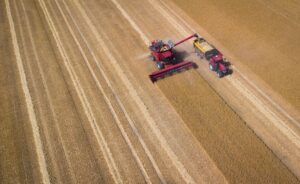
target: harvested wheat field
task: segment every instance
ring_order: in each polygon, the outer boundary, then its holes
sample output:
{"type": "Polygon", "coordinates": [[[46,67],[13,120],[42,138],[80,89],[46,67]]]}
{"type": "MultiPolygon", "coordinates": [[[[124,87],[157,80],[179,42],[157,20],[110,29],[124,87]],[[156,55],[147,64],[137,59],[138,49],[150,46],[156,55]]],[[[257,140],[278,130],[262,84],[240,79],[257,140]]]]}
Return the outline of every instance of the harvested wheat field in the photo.
{"type": "Polygon", "coordinates": [[[141,0],[137,1],[123,0],[21,0],[2,0],[0,4],[0,131],[0,183],[185,183],[300,183],[300,153],[299,78],[297,58],[300,49],[298,35],[299,9],[295,1],[265,1],[245,2],[236,0],[224,1],[141,0]],[[197,56],[190,40],[178,46],[176,55],[188,61],[193,61],[198,67],[169,76],[152,83],[147,75],[158,69],[151,60],[148,47],[153,39],[172,39],[177,41],[197,32],[219,49],[229,59],[233,73],[220,79],[208,67],[208,62],[197,56]]]}

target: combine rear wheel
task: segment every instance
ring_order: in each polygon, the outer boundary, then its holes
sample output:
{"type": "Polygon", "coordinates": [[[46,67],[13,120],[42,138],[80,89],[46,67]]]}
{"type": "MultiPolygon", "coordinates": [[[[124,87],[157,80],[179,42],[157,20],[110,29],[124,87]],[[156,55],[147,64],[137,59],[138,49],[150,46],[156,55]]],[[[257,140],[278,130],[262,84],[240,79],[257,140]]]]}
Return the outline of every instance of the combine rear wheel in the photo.
{"type": "Polygon", "coordinates": [[[155,57],[152,55],[151,57],[152,61],[156,61],[155,57]]]}
{"type": "Polygon", "coordinates": [[[209,69],[212,71],[215,71],[216,70],[214,66],[210,63],[209,65],[209,69]]]}

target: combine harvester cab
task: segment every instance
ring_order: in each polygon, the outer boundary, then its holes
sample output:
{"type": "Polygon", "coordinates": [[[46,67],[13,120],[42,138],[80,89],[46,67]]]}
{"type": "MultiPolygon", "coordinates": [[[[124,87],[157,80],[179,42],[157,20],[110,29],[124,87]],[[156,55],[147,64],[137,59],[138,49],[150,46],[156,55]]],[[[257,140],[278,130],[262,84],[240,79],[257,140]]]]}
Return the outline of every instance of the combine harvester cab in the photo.
{"type": "Polygon", "coordinates": [[[177,61],[177,60],[174,53],[173,48],[182,43],[194,37],[198,37],[196,33],[174,44],[170,41],[167,44],[160,40],[158,40],[152,41],[151,46],[150,44],[149,48],[151,52],[152,60],[157,63],[156,64],[158,71],[156,71],[150,74],[149,77],[153,83],[154,82],[158,80],[158,79],[174,73],[177,72],[187,69],[196,67],[196,64],[192,62],[188,61],[177,61]]]}

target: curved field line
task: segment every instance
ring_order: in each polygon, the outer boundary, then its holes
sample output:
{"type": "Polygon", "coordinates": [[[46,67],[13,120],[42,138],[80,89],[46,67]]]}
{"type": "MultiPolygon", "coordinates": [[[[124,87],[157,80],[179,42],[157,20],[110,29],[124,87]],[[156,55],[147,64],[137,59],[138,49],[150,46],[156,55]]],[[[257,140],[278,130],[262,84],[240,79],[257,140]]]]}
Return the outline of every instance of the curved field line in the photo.
{"type": "Polygon", "coordinates": [[[6,7],[8,19],[9,22],[12,41],[18,69],[21,81],[21,83],[25,98],[27,110],[33,134],[33,138],[36,149],[36,153],[38,158],[38,164],[40,169],[41,179],[43,183],[50,184],[50,180],[49,175],[47,168],[47,164],[45,159],[45,155],[43,151],[43,144],[42,144],[40,135],[39,128],[34,110],[32,99],[29,90],[23,64],[21,57],[16,34],[13,20],[10,7],[9,0],[5,0],[6,7]]]}
{"type": "Polygon", "coordinates": [[[257,91],[265,98],[271,103],[281,112],[291,121],[297,126],[300,127],[299,122],[290,115],[289,113],[273,100],[256,85],[250,80],[249,79],[249,78],[242,74],[243,73],[239,71],[236,67],[232,66],[233,67],[235,71],[237,71],[244,80],[246,80],[248,84],[253,87],[257,91]]]}
{"type": "Polygon", "coordinates": [[[239,80],[235,78],[231,78],[231,80],[229,80],[233,86],[237,89],[255,106],[256,106],[259,111],[263,113],[263,115],[267,117],[275,126],[276,127],[284,133],[286,137],[288,137],[299,149],[300,147],[300,140],[298,135],[291,129],[287,126],[285,124],[275,113],[268,108],[264,108],[266,107],[262,101],[258,99],[258,97],[251,92],[248,88],[244,86],[244,84],[239,81],[239,80]]]}
{"type": "MultiPolygon", "coordinates": [[[[113,107],[113,106],[105,92],[104,88],[102,86],[97,78],[97,77],[91,65],[90,64],[88,59],[75,34],[70,25],[57,0],[55,0],[55,2],[59,10],[62,15],[65,22],[70,32],[86,63],[96,83],[98,88],[101,92],[113,116],[116,121],[117,125],[120,130],[122,135],[130,149],[145,179],[147,183],[151,183],[150,177],[148,175],[143,165],[141,160],[139,159],[138,155],[127,134],[116,112],[113,107]]],[[[72,21],[89,51],[93,57],[94,62],[98,64],[98,61],[92,50],[88,44],[88,43],[80,30],[80,29],[64,0],[62,0],[63,3],[67,11],[69,16],[72,20],[72,21]]],[[[103,75],[107,83],[109,83],[109,81],[106,75],[104,73],[102,69],[101,72],[105,75],[103,75]]],[[[127,114],[126,110],[125,112],[124,110],[124,114],[127,114]]]]}
{"type": "MultiPolygon", "coordinates": [[[[19,26],[20,36],[21,39],[19,44],[20,44],[23,49],[24,58],[23,62],[26,63],[27,60],[28,69],[27,67],[27,72],[28,80],[31,76],[32,89],[33,87],[32,93],[37,92],[38,91],[37,82],[34,78],[34,74],[32,69],[30,65],[29,47],[26,43],[25,36],[23,35],[27,33],[26,32],[23,28],[28,26],[23,26],[21,20],[20,12],[21,12],[16,3],[16,0],[11,0],[13,1],[13,5],[16,9],[16,22],[15,20],[16,25],[22,25],[22,26],[19,26]]],[[[49,138],[50,136],[48,132],[43,126],[45,125],[46,121],[45,117],[42,115],[39,116],[39,121],[41,133],[45,138],[44,144],[44,148],[48,148],[48,153],[46,150],[45,152],[51,160],[53,157],[53,147],[49,142],[49,138]]],[[[42,113],[42,108],[39,103],[32,104],[35,105],[37,114],[38,112],[42,113]]],[[[37,94],[35,96],[35,102],[37,101],[39,102],[39,98],[37,94]]],[[[61,178],[59,174],[57,177],[57,181],[61,181],[61,178]]],[[[54,167],[58,167],[57,163],[53,163],[54,167]]],[[[43,75],[42,78],[43,87],[45,87],[44,84],[43,75]]],[[[46,90],[46,95],[48,94],[46,90]]],[[[33,52],[34,52],[35,55],[35,49],[33,52]]],[[[51,111],[54,109],[50,109],[51,111]]],[[[31,44],[31,39],[30,42],[31,44]]]]}
{"type": "Polygon", "coordinates": [[[73,84],[80,100],[83,106],[84,111],[88,119],[93,131],[97,141],[103,153],[104,158],[107,163],[107,165],[115,183],[122,183],[122,181],[120,175],[118,171],[115,163],[113,159],[113,157],[101,131],[96,122],[96,118],[95,118],[83,89],[80,85],[78,78],[67,55],[65,50],[63,47],[57,31],[45,4],[43,0],[38,0],[40,7],[41,7],[51,31],[57,45],[57,47],[61,55],[64,62],[65,67],[67,70],[71,78],[73,84]]]}
{"type": "Polygon", "coordinates": [[[116,0],[111,0],[117,8],[129,23],[139,35],[145,44],[148,45],[150,44],[150,40],[140,28],[131,18],[128,14],[121,6],[116,0]]]}
{"type": "Polygon", "coordinates": [[[165,9],[158,5],[157,1],[155,0],[148,0],[149,3],[159,12],[163,15],[163,17],[167,19],[179,32],[180,33],[185,36],[192,34],[188,31],[180,24],[178,22],[174,17],[170,16],[170,15],[165,9]]]}
{"type": "MultiPolygon", "coordinates": [[[[82,9],[81,12],[84,19],[85,19],[96,39],[102,47],[107,56],[111,60],[111,64],[115,69],[116,73],[120,76],[120,78],[125,85],[133,99],[139,107],[139,108],[147,121],[149,122],[150,127],[160,142],[163,148],[168,155],[171,160],[184,180],[188,183],[196,183],[192,177],[189,174],[187,170],[170,147],[165,138],[157,126],[156,123],[149,113],[146,106],[145,105],[140,97],[137,93],[132,84],[123,71],[116,59],[109,50],[105,43],[98,32],[96,28],[88,17],[82,9]]],[[[114,4],[119,4],[118,2],[114,0],[113,0],[114,4]]],[[[82,8],[81,7],[77,1],[76,2],[80,8],[82,8]]],[[[117,7],[123,9],[120,5],[117,7]]],[[[125,13],[124,9],[122,12],[125,13]]]]}
{"type": "MultiPolygon", "coordinates": [[[[63,149],[64,157],[65,157],[69,168],[71,168],[71,162],[67,154],[65,153],[67,152],[64,144],[63,143],[63,139],[61,134],[60,129],[58,126],[58,121],[51,98],[50,99],[50,94],[49,89],[46,83],[46,78],[41,65],[39,61],[40,61],[40,58],[37,52],[36,45],[35,45],[31,29],[30,28],[29,18],[27,14],[25,6],[23,1],[19,1],[21,2],[22,9],[24,13],[25,17],[25,22],[27,26],[27,30],[29,35],[30,43],[33,49],[33,54],[37,64],[39,73],[40,73],[42,81],[43,86],[44,86],[47,99],[47,100],[49,104],[51,113],[54,119],[54,126],[58,133],[58,138],[61,143],[62,149],[63,149]]],[[[71,179],[74,184],[75,181],[75,176],[71,169],[69,169],[69,171],[71,175],[71,179]]],[[[14,0],[15,3],[16,0],[14,0]]]]}

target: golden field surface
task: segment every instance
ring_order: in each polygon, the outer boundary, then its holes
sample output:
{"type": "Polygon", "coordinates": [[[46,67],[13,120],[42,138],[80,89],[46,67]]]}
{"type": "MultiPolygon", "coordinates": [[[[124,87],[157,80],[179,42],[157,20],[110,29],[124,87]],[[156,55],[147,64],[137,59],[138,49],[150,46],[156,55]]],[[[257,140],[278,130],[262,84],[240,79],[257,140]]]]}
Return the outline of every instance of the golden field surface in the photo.
{"type": "MultiPolygon", "coordinates": [[[[211,1],[181,1],[141,0],[137,1],[123,0],[22,0],[2,0],[0,4],[0,141],[0,183],[182,183],[299,183],[300,175],[300,137],[298,89],[297,82],[298,73],[285,72],[281,80],[276,70],[284,65],[278,61],[287,55],[289,59],[284,66],[296,72],[297,64],[295,55],[291,56],[283,49],[279,52],[279,48],[287,48],[285,40],[289,37],[283,35],[278,45],[272,43],[273,37],[257,33],[261,40],[256,39],[255,43],[239,34],[240,38],[230,39],[230,30],[223,33],[216,31],[212,21],[221,21],[228,22],[239,18],[242,23],[235,22],[236,26],[219,24],[222,28],[247,30],[249,37],[256,36],[246,18],[241,18],[246,11],[240,11],[241,17],[226,17],[239,1],[232,1],[222,4],[223,8],[220,14],[213,12],[219,4],[217,0],[211,1]],[[150,58],[148,47],[152,39],[168,39],[179,40],[195,32],[204,36],[228,56],[232,64],[234,73],[219,80],[213,72],[209,71],[207,62],[195,55],[191,40],[177,47],[177,53],[196,63],[199,67],[164,78],[153,84],[147,75],[157,69],[150,58]],[[262,68],[271,63],[272,51],[277,51],[276,60],[268,69],[268,74],[262,75],[262,68]],[[208,16],[199,17],[195,8],[203,6],[208,16]],[[262,48],[267,48],[269,53],[263,60],[259,60],[262,48]],[[277,86],[284,86],[283,91],[277,86]],[[248,57],[240,57],[246,53],[248,57]],[[271,44],[274,50],[268,48],[271,44]],[[263,44],[257,44],[262,40],[263,44]]],[[[289,3],[283,4],[279,1],[275,1],[272,10],[278,9],[293,22],[299,21],[296,7],[290,10],[289,3]]],[[[297,38],[289,44],[290,52],[297,54],[296,48],[297,38]]],[[[262,8],[267,7],[270,2],[266,1],[256,5],[262,8]]],[[[254,22],[259,23],[256,17],[252,17],[254,22]]],[[[293,32],[287,27],[287,31],[293,32]]]]}
{"type": "Polygon", "coordinates": [[[200,25],[204,29],[221,44],[227,49],[243,64],[248,67],[252,72],[256,74],[300,112],[300,64],[299,60],[300,56],[300,2],[296,0],[257,0],[253,1],[241,0],[190,0],[186,1],[178,0],[172,0],[200,25]]]}

